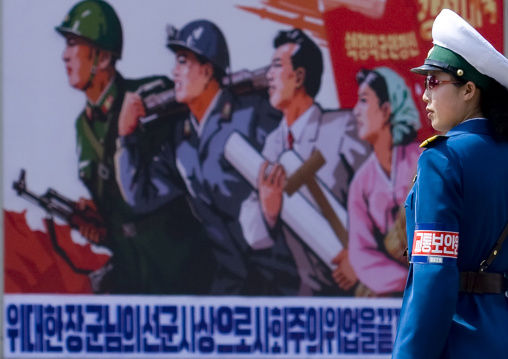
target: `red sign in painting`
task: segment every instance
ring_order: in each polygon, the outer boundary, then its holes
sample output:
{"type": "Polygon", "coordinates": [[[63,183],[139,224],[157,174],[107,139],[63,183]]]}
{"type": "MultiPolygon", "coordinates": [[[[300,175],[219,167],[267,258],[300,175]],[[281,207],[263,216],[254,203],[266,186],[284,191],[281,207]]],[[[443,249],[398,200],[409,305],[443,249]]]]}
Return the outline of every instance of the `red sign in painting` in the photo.
{"type": "MultiPolygon", "coordinates": [[[[415,103],[420,113],[422,126],[417,137],[422,140],[429,137],[434,133],[426,116],[425,105],[421,98],[424,89],[422,76],[410,72],[411,68],[420,66],[423,62],[432,46],[431,30],[434,19],[445,6],[443,1],[426,0],[417,2],[407,0],[384,2],[384,9],[375,16],[341,7],[325,13],[324,18],[337,90],[342,108],[353,108],[357,100],[356,74],[362,69],[374,69],[381,66],[388,67],[404,78],[413,95],[415,103]]],[[[503,2],[499,0],[481,2],[468,0],[454,3],[453,9],[473,26],[502,53],[503,50],[503,2]]]]}

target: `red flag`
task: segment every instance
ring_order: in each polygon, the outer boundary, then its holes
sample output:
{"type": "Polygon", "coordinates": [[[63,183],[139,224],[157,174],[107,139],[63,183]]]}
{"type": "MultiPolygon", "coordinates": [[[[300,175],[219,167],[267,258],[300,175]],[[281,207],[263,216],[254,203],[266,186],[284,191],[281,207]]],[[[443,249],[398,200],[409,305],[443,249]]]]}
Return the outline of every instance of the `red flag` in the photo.
{"type": "MultiPolygon", "coordinates": [[[[4,262],[5,274],[4,279],[5,293],[78,293],[83,294],[92,293],[88,275],[76,273],[54,249],[48,234],[44,232],[32,230],[28,225],[25,218],[25,211],[21,213],[4,211],[4,224],[5,244],[4,251],[5,255],[4,262]]],[[[104,265],[109,258],[108,255],[94,253],[89,244],[83,246],[74,242],[71,237],[69,226],[55,225],[55,230],[59,245],[67,254],[76,267],[88,270],[95,270],[104,265]]]]}

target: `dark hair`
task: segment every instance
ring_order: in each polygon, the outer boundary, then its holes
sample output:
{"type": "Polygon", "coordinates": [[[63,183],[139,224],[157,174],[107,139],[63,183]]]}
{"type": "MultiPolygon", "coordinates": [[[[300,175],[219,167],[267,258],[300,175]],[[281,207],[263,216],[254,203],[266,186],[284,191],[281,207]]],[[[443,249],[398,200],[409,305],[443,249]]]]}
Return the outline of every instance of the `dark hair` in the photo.
{"type": "Polygon", "coordinates": [[[389,102],[388,88],[385,79],[374,70],[361,69],[356,76],[356,80],[359,86],[363,83],[366,82],[369,86],[376,94],[379,99],[379,107],[386,102],[389,102]]]}
{"type": "MultiPolygon", "coordinates": [[[[453,83],[453,85],[457,87],[461,87],[465,85],[469,80],[467,80],[463,78],[458,76],[454,73],[451,71],[444,71],[444,72],[449,74],[452,76],[452,80],[457,83],[453,83]]],[[[477,83],[476,86],[478,87],[477,83]]]]}
{"type": "MultiPolygon", "coordinates": [[[[380,69],[381,73],[374,70],[361,69],[356,75],[356,79],[359,86],[365,83],[374,91],[379,100],[378,106],[380,107],[385,103],[389,103],[391,107],[391,112],[388,121],[393,141],[393,145],[406,145],[413,141],[416,137],[419,126],[419,117],[415,106],[412,100],[409,88],[404,84],[406,89],[399,99],[394,102],[402,101],[397,105],[392,103],[390,96],[387,80],[383,74],[384,70],[380,69]],[[411,120],[417,118],[418,125],[411,120]]],[[[397,73],[393,74],[403,82],[403,80],[397,73]]],[[[395,86],[400,88],[400,84],[395,86]]]]}
{"type": "MultiPolygon", "coordinates": [[[[481,87],[475,84],[480,90],[480,109],[484,116],[489,120],[493,127],[496,137],[508,140],[508,90],[498,82],[492,78],[490,78],[490,84],[486,87],[481,87]]],[[[454,80],[460,82],[455,86],[460,87],[466,84],[467,80],[459,77],[452,73],[451,74],[454,80]]]]}
{"type": "Polygon", "coordinates": [[[209,63],[213,66],[213,77],[219,84],[222,88],[223,83],[223,79],[226,75],[226,73],[219,67],[212,63],[209,59],[204,56],[197,53],[191,50],[189,50],[193,52],[196,57],[197,61],[202,65],[209,63]]]}
{"type": "Polygon", "coordinates": [[[485,88],[480,88],[481,93],[480,106],[481,110],[484,115],[492,124],[496,135],[500,138],[508,140],[508,89],[506,88],[492,78],[491,85],[485,88]]]}
{"type": "Polygon", "coordinates": [[[305,70],[305,75],[304,86],[307,92],[311,97],[315,97],[320,88],[323,69],[323,62],[321,50],[319,48],[301,29],[294,29],[289,31],[280,31],[274,40],[274,47],[277,48],[285,44],[290,43],[298,45],[297,50],[292,54],[291,59],[294,70],[301,67],[305,70]]]}

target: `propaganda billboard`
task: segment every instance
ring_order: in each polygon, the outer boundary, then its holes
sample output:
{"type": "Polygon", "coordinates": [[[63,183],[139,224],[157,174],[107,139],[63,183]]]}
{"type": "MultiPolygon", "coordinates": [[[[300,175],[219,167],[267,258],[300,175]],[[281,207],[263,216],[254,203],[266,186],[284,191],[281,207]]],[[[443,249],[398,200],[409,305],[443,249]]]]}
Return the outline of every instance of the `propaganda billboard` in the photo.
{"type": "MultiPolygon", "coordinates": [[[[282,1],[278,0],[101,1],[97,0],[44,2],[3,0],[3,185],[4,241],[3,352],[4,358],[195,358],[205,355],[216,358],[294,358],[327,357],[390,358],[408,270],[404,202],[416,171],[421,141],[433,135],[422,100],[423,81],[408,71],[421,63],[432,46],[430,32],[433,19],[445,5],[439,1],[377,0],[282,1]]],[[[503,43],[503,4],[500,0],[480,3],[470,0],[446,5],[461,14],[501,51],[503,43]]]]}

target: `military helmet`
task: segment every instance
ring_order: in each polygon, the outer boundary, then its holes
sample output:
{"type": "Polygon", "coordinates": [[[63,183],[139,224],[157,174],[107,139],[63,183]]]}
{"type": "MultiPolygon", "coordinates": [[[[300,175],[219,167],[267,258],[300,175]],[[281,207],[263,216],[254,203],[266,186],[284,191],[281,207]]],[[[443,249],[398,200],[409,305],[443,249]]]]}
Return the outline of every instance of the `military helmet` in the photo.
{"type": "Polygon", "coordinates": [[[175,52],[183,48],[188,49],[205,58],[220,69],[226,74],[230,64],[228,47],[224,36],[220,29],[214,24],[207,20],[198,20],[189,23],[178,31],[174,29],[168,31],[167,47],[175,52]]]}
{"type": "Polygon", "coordinates": [[[123,42],[122,28],[120,21],[115,11],[107,2],[100,0],[85,0],[76,4],[68,13],[60,25],[54,29],[64,36],[67,34],[72,34],[88,40],[99,48],[113,52],[119,58],[121,57],[123,42]]]}

